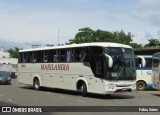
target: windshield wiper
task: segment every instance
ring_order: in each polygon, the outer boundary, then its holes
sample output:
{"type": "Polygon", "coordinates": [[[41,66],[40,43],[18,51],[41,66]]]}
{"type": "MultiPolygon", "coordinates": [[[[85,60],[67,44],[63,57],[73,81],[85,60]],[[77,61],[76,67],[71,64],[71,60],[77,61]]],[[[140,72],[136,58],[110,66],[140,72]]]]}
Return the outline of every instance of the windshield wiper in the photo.
{"type": "Polygon", "coordinates": [[[117,77],[116,78],[117,81],[118,79],[122,74],[122,73],[124,70],[124,65],[123,65],[117,77]]]}

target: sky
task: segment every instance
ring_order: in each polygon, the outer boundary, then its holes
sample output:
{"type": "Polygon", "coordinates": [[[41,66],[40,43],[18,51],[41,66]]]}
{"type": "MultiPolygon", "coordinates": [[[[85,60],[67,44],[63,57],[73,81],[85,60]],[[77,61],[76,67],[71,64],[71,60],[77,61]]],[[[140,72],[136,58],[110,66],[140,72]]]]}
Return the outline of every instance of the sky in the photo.
{"type": "Polygon", "coordinates": [[[39,42],[49,44],[54,44],[54,45],[58,44],[58,37],[59,39],[59,43],[62,44],[69,41],[69,39],[73,39],[78,32],[80,28],[89,27],[94,30],[100,29],[106,31],[119,31],[123,30],[126,33],[130,32],[133,36],[133,42],[140,44],[144,44],[148,43],[148,39],[153,38],[160,40],[160,10],[159,3],[160,5],[160,0],[0,0],[0,40],[4,40],[9,41],[21,43],[28,42],[32,43],[39,42]]]}

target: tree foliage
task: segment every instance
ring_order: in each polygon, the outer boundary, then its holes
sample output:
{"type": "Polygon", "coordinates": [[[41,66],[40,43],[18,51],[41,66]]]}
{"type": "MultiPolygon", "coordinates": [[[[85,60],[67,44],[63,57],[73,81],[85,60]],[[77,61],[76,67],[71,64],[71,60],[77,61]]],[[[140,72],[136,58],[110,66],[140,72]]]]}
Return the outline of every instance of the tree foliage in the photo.
{"type": "Polygon", "coordinates": [[[130,43],[130,46],[134,48],[143,48],[142,44],[132,43],[130,43]]]}
{"type": "Polygon", "coordinates": [[[70,39],[69,42],[69,44],[77,43],[81,43],[96,42],[112,42],[125,44],[134,46],[135,47],[141,47],[141,44],[134,43],[134,44],[130,42],[132,42],[132,38],[133,36],[130,32],[126,34],[122,29],[120,32],[118,31],[113,32],[105,31],[99,29],[95,31],[91,29],[88,27],[85,28],[82,28],[78,30],[80,31],[76,34],[74,39],[70,39]]]}
{"type": "Polygon", "coordinates": [[[7,51],[10,53],[10,57],[14,58],[18,58],[18,56],[19,48],[15,47],[15,49],[11,49],[11,48],[7,51]]]}
{"type": "Polygon", "coordinates": [[[158,39],[154,39],[152,38],[148,40],[150,42],[143,47],[148,47],[159,46],[160,45],[160,41],[158,39]]]}

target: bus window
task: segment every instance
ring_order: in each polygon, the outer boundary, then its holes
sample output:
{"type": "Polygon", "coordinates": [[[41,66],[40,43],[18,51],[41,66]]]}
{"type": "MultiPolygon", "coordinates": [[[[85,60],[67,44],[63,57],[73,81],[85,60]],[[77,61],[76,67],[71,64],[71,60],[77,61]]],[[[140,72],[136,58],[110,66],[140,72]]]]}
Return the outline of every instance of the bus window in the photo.
{"type": "Polygon", "coordinates": [[[136,63],[136,67],[139,68],[141,67],[142,60],[140,59],[142,58],[137,58],[135,59],[136,63]]]}
{"type": "Polygon", "coordinates": [[[48,62],[48,51],[44,51],[43,54],[43,62],[48,62]]]}
{"type": "Polygon", "coordinates": [[[151,68],[152,66],[152,58],[147,58],[145,59],[146,61],[146,66],[147,68],[151,68]]]}
{"type": "Polygon", "coordinates": [[[92,52],[92,56],[102,56],[103,52],[103,49],[100,47],[93,47],[92,52]]]}
{"type": "Polygon", "coordinates": [[[71,61],[71,53],[70,49],[67,49],[67,52],[66,61],[69,62],[71,61]]]}
{"type": "Polygon", "coordinates": [[[32,61],[32,55],[33,57],[32,52],[25,52],[23,55],[23,63],[31,63],[32,61]]]}
{"type": "Polygon", "coordinates": [[[60,50],[59,53],[60,54],[59,57],[59,61],[62,62],[66,62],[66,50],[62,49],[64,50],[60,50]]]}
{"type": "Polygon", "coordinates": [[[158,67],[159,65],[159,59],[157,58],[153,58],[153,67],[158,67]]]}
{"type": "Polygon", "coordinates": [[[84,61],[85,58],[88,52],[88,48],[84,47],[80,48],[78,48],[74,49],[74,61],[76,62],[80,62],[84,61]]]}
{"type": "Polygon", "coordinates": [[[54,59],[54,55],[56,54],[56,50],[50,50],[48,54],[48,62],[55,62],[54,59]]]}
{"type": "Polygon", "coordinates": [[[19,53],[19,55],[18,62],[21,63],[23,62],[23,53],[19,53]]]}
{"type": "Polygon", "coordinates": [[[28,52],[25,52],[23,56],[23,63],[27,63],[28,61],[28,52]]]}
{"type": "Polygon", "coordinates": [[[42,51],[38,51],[37,54],[37,58],[36,56],[37,62],[42,62],[43,60],[42,54],[43,52],[42,51]]]}
{"type": "Polygon", "coordinates": [[[80,53],[81,55],[81,50],[82,49],[78,48],[76,50],[75,48],[74,56],[74,60],[75,62],[79,62],[80,60],[80,55],[81,57],[80,53]]]}
{"type": "Polygon", "coordinates": [[[33,56],[32,61],[33,63],[37,62],[37,52],[33,52],[33,56]]]}
{"type": "Polygon", "coordinates": [[[81,51],[81,61],[85,61],[84,60],[86,57],[89,50],[87,49],[89,48],[83,48],[81,51]]]}
{"type": "Polygon", "coordinates": [[[28,61],[29,63],[33,62],[33,52],[29,52],[29,57],[28,61]]]}
{"type": "Polygon", "coordinates": [[[53,62],[58,62],[58,51],[56,50],[54,50],[53,55],[53,62]]]}

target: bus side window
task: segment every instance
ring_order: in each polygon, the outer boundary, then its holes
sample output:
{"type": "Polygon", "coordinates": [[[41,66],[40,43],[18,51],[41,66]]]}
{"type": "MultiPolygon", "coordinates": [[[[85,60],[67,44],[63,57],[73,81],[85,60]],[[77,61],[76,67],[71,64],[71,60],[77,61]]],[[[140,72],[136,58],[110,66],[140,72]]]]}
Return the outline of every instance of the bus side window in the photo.
{"type": "Polygon", "coordinates": [[[52,61],[57,62],[58,55],[56,54],[54,54],[54,60],[52,61]]]}
{"type": "Polygon", "coordinates": [[[71,54],[70,49],[68,49],[67,52],[66,61],[69,62],[70,62],[71,54]]]}
{"type": "Polygon", "coordinates": [[[88,52],[88,48],[83,48],[81,51],[81,61],[85,61],[84,60],[86,57],[88,52]]]}
{"type": "Polygon", "coordinates": [[[54,62],[54,53],[55,51],[54,50],[50,50],[48,54],[48,62],[54,62]]]}
{"type": "Polygon", "coordinates": [[[23,63],[27,63],[28,53],[26,52],[24,52],[23,59],[23,63]]]}
{"type": "Polygon", "coordinates": [[[57,50],[53,50],[53,62],[58,62],[58,51],[57,50]]]}
{"type": "Polygon", "coordinates": [[[33,61],[33,52],[29,52],[29,61],[27,62],[32,63],[33,61]]]}
{"type": "Polygon", "coordinates": [[[60,54],[59,52],[60,56],[60,62],[65,62],[66,60],[66,51],[67,50],[64,49],[60,50],[60,54]]]}
{"type": "Polygon", "coordinates": [[[43,54],[43,62],[48,62],[48,51],[44,51],[43,54]]]}
{"type": "Polygon", "coordinates": [[[136,58],[135,60],[136,62],[136,66],[137,68],[141,68],[141,63],[142,63],[140,58],[136,58]]]}
{"type": "Polygon", "coordinates": [[[43,58],[42,57],[42,51],[38,51],[37,54],[37,62],[42,62],[43,58]]]}
{"type": "Polygon", "coordinates": [[[158,67],[159,65],[159,59],[157,58],[153,58],[153,67],[158,67]]]}
{"type": "Polygon", "coordinates": [[[146,67],[151,68],[152,66],[152,58],[146,58],[146,67]]]}
{"type": "Polygon", "coordinates": [[[47,61],[48,58],[45,54],[43,61],[43,62],[47,62],[48,60],[47,61]]]}
{"type": "Polygon", "coordinates": [[[37,52],[33,52],[33,56],[32,61],[33,63],[37,62],[37,52]]]}
{"type": "Polygon", "coordinates": [[[20,63],[24,62],[23,61],[23,54],[25,54],[20,52],[19,54],[18,61],[20,63]]]}
{"type": "Polygon", "coordinates": [[[75,49],[74,57],[74,61],[77,62],[81,61],[80,60],[80,49],[76,48],[78,49],[75,49]]]}
{"type": "Polygon", "coordinates": [[[103,52],[103,49],[100,47],[93,47],[92,50],[92,56],[102,56],[103,52]]]}

